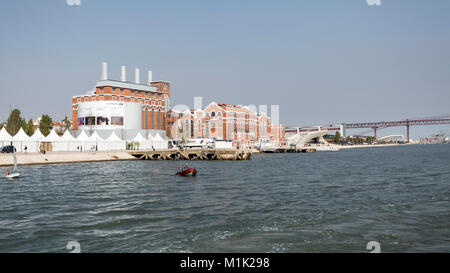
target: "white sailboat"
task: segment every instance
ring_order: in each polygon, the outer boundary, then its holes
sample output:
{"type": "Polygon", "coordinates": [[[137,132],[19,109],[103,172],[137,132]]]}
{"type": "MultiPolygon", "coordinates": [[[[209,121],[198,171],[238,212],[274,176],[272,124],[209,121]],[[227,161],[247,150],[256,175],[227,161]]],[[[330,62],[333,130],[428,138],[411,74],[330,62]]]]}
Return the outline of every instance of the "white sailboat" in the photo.
{"type": "Polygon", "coordinates": [[[12,173],[6,175],[5,177],[8,179],[19,178],[20,174],[20,173],[17,172],[17,165],[16,150],[14,146],[13,152],[14,164],[14,168],[12,173]]]}

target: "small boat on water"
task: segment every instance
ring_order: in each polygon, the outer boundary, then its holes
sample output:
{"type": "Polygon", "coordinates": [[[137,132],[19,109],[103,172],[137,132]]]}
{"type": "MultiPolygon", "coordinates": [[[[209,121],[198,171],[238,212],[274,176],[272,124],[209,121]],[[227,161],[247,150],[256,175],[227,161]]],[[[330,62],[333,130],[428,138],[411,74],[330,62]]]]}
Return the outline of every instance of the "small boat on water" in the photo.
{"type": "Polygon", "coordinates": [[[181,169],[176,172],[176,175],[186,176],[190,175],[195,176],[197,174],[197,170],[196,169],[191,167],[192,168],[181,169]]]}
{"type": "Polygon", "coordinates": [[[14,166],[12,174],[11,172],[10,174],[8,170],[7,173],[5,176],[5,178],[10,179],[18,178],[20,177],[20,173],[17,172],[17,161],[16,154],[16,150],[14,147],[13,152],[14,166]]]}

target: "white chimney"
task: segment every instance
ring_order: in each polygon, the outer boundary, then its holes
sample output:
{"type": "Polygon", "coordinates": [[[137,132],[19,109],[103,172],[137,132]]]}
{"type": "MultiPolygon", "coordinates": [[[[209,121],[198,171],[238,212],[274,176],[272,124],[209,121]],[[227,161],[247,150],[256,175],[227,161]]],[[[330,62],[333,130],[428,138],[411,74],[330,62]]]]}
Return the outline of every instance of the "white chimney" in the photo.
{"type": "Polygon", "coordinates": [[[139,68],[136,68],[135,71],[135,83],[138,84],[140,83],[140,72],[139,68]]]}
{"type": "Polygon", "coordinates": [[[149,70],[148,73],[148,81],[149,85],[151,85],[152,79],[152,71],[149,70]]]}
{"type": "Polygon", "coordinates": [[[107,78],[107,62],[103,62],[102,65],[102,75],[101,80],[107,80],[108,76],[107,78]]]}
{"type": "Polygon", "coordinates": [[[121,66],[121,80],[122,82],[126,82],[126,68],[125,66],[121,66]]]}

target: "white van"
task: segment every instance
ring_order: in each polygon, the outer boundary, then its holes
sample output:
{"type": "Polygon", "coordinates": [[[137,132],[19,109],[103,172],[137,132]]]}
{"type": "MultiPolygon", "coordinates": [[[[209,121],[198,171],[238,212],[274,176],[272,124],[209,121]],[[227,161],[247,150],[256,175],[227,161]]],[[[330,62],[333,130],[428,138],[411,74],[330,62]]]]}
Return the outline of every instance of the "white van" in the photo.
{"type": "Polygon", "coordinates": [[[186,143],[183,146],[186,148],[214,148],[214,143],[215,143],[214,139],[198,138],[200,139],[188,139],[186,143]]]}

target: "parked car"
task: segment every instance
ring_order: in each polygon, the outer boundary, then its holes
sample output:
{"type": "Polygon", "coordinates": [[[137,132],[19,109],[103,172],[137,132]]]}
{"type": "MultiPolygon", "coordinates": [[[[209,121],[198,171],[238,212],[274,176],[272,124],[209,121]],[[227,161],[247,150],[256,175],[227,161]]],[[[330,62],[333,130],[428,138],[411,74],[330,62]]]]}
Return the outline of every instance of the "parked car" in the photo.
{"type": "Polygon", "coordinates": [[[15,149],[15,151],[17,151],[15,147],[11,145],[7,146],[2,147],[1,152],[2,153],[13,153],[15,149]]]}

